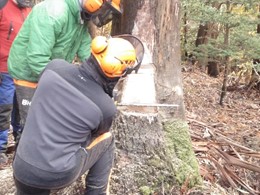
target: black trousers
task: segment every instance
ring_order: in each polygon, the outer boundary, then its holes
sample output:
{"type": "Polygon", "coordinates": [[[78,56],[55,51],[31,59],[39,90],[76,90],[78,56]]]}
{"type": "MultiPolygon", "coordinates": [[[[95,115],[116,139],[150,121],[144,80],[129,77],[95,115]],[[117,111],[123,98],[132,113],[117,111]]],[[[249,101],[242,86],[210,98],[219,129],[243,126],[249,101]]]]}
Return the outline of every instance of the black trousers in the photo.
{"type": "Polygon", "coordinates": [[[14,178],[16,187],[16,195],[49,195],[51,191],[48,189],[42,189],[36,188],[29,186],[26,185],[20,182],[14,178]]]}
{"type": "Polygon", "coordinates": [[[17,116],[18,114],[20,121],[20,128],[15,136],[16,140],[16,148],[18,145],[18,143],[24,127],[26,120],[29,108],[31,104],[32,99],[35,92],[36,88],[19,85],[15,84],[15,89],[14,104],[15,104],[13,109],[17,116]]]}
{"type": "MultiPolygon", "coordinates": [[[[100,141],[95,143],[95,145],[90,148],[87,147],[86,150],[87,156],[86,154],[78,153],[79,157],[78,160],[78,164],[79,168],[75,169],[75,170],[71,175],[75,179],[66,185],[65,186],[65,182],[61,188],[68,186],[75,181],[82,175],[88,171],[86,179],[86,186],[85,195],[103,195],[107,194],[107,191],[109,180],[114,158],[114,140],[111,134],[109,132],[110,136],[100,141]]],[[[15,183],[17,191],[15,195],[49,195],[52,189],[58,189],[60,188],[50,186],[48,190],[46,186],[45,189],[32,187],[25,184],[19,181],[15,177],[15,183]]],[[[50,179],[51,182],[51,178],[50,179]]]]}

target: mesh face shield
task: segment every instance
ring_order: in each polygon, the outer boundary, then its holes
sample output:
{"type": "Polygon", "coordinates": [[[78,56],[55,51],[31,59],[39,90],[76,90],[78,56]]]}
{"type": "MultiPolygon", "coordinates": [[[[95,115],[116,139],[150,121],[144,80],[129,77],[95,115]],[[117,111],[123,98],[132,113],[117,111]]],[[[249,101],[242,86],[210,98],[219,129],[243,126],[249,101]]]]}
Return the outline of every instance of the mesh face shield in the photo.
{"type": "Polygon", "coordinates": [[[132,71],[136,71],[134,72],[137,73],[141,65],[144,55],[144,48],[143,44],[140,39],[132,35],[126,34],[122,34],[124,35],[113,36],[115,37],[122,38],[128,41],[134,46],[136,54],[136,64],[131,68],[127,68],[124,74],[124,76],[131,73],[132,71]]]}
{"type": "Polygon", "coordinates": [[[113,7],[110,1],[104,2],[100,9],[91,15],[91,19],[94,24],[98,27],[100,27],[112,21],[113,17],[119,17],[121,15],[121,11],[118,10],[113,7]]]}

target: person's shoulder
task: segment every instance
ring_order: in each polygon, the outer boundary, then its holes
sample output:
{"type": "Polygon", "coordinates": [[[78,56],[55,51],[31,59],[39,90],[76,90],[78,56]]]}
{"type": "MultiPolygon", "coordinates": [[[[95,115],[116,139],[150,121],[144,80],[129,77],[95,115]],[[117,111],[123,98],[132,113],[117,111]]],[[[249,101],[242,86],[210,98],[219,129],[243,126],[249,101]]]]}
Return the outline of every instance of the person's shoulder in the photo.
{"type": "Polygon", "coordinates": [[[48,70],[54,70],[66,67],[72,66],[72,64],[71,64],[66,61],[62,59],[55,59],[51,61],[47,64],[47,65],[45,69],[48,70]]]}
{"type": "Polygon", "coordinates": [[[56,1],[51,0],[47,1],[45,0],[46,2],[46,6],[48,13],[48,15],[52,17],[58,19],[56,18],[61,18],[65,16],[68,10],[68,7],[64,0],[54,0],[56,1]]]}
{"type": "Polygon", "coordinates": [[[53,73],[54,72],[59,74],[61,72],[65,71],[65,72],[74,68],[76,66],[72,64],[71,64],[66,61],[62,59],[55,59],[49,62],[41,73],[39,78],[40,78],[45,74],[47,74],[51,72],[53,73]]]}
{"type": "Polygon", "coordinates": [[[46,17],[50,17],[51,18],[55,21],[62,19],[68,14],[66,14],[68,11],[68,7],[64,0],[54,0],[56,1],[50,0],[45,0],[35,5],[32,10],[35,14],[38,17],[42,16],[46,18],[46,17]]]}

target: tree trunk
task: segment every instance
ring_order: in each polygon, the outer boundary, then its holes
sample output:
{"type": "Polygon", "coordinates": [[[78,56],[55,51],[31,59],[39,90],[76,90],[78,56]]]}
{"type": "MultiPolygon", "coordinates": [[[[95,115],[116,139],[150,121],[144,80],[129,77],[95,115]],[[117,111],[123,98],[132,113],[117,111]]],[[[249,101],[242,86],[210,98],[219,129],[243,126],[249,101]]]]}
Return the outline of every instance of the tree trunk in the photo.
{"type": "Polygon", "coordinates": [[[208,64],[208,75],[212,77],[216,77],[214,78],[218,77],[219,73],[219,66],[217,62],[215,61],[209,61],[208,64]]]}
{"type": "Polygon", "coordinates": [[[179,105],[178,113],[171,113],[170,119],[174,115],[178,118],[184,118],[183,95],[181,77],[181,73],[180,40],[179,28],[180,20],[180,8],[179,1],[168,0],[163,2],[158,2],[156,6],[157,7],[156,12],[157,17],[156,24],[156,34],[154,56],[154,61],[157,66],[156,86],[159,93],[157,95],[158,101],[161,103],[174,103],[179,105]]]}
{"type": "MultiPolygon", "coordinates": [[[[224,77],[221,91],[220,98],[220,105],[223,105],[224,99],[226,95],[227,89],[227,81],[230,67],[229,66],[229,57],[227,54],[225,57],[225,64],[224,77]]],[[[229,40],[230,28],[228,24],[226,24],[225,27],[224,43],[224,47],[227,48],[229,47],[229,40]]],[[[230,2],[228,0],[226,2],[227,10],[228,14],[230,11],[230,2]]]]}
{"type": "MultiPolygon", "coordinates": [[[[218,33],[218,28],[216,23],[208,22],[205,23],[207,24],[200,24],[199,27],[197,35],[197,38],[195,42],[195,46],[198,47],[201,45],[205,45],[207,44],[209,39],[217,39],[219,32],[218,33]]],[[[208,55],[208,51],[204,48],[202,50],[201,48],[202,57],[198,58],[198,63],[200,67],[203,71],[205,71],[208,64],[208,62],[213,60],[211,56],[210,58],[208,55]],[[211,59],[208,59],[209,58],[211,59]]],[[[220,3],[207,1],[205,4],[211,4],[212,7],[219,9],[220,7],[220,3]]]]}
{"type": "Polygon", "coordinates": [[[88,25],[88,30],[90,34],[92,39],[96,36],[97,36],[97,27],[91,22],[89,22],[88,25]]]}
{"type": "Polygon", "coordinates": [[[193,186],[200,182],[200,178],[197,174],[198,165],[196,159],[192,158],[193,152],[190,143],[189,135],[182,132],[188,132],[188,126],[181,123],[176,122],[173,124],[167,122],[163,124],[159,116],[158,111],[141,113],[136,111],[134,112],[128,108],[128,111],[120,111],[116,120],[113,128],[116,139],[116,146],[117,150],[116,155],[116,160],[113,173],[112,172],[111,194],[160,194],[163,190],[165,194],[180,194],[180,185],[189,177],[191,182],[188,186],[193,186]],[[182,141],[183,145],[178,144],[182,141]],[[184,157],[187,160],[184,162],[184,157]]]}
{"type": "MultiPolygon", "coordinates": [[[[124,7],[125,11],[121,21],[114,29],[121,29],[119,33],[128,33],[138,36],[145,43],[146,53],[151,57],[151,61],[145,61],[141,67],[146,68],[146,65],[151,64],[155,67],[155,72],[156,100],[155,113],[150,113],[144,112],[148,107],[137,107],[130,105],[125,109],[129,112],[121,112],[116,123],[116,137],[118,141],[117,148],[118,148],[117,159],[113,176],[117,179],[115,183],[119,183],[116,187],[121,190],[119,194],[134,194],[141,191],[145,194],[149,194],[153,192],[159,192],[168,186],[172,186],[173,189],[179,188],[177,184],[182,184],[191,175],[190,186],[200,182],[200,177],[198,173],[198,165],[194,154],[191,148],[191,143],[188,131],[188,127],[185,122],[181,68],[180,41],[179,27],[180,21],[180,2],[177,0],[167,0],[163,1],[155,0],[124,0],[124,7]],[[184,157],[190,157],[189,160],[184,157]]],[[[146,79],[144,76],[142,81],[136,85],[137,88],[143,84],[146,79]]],[[[143,87],[143,91],[147,93],[148,87],[143,87]]],[[[174,193],[168,188],[166,194],[174,193]]],[[[140,93],[135,88],[133,92],[140,93]]]]}
{"type": "MultiPolygon", "coordinates": [[[[251,78],[251,79],[248,86],[249,86],[249,89],[253,87],[254,87],[259,90],[260,90],[260,71],[257,70],[260,70],[260,68],[254,69],[256,67],[253,67],[251,78]]],[[[260,64],[260,59],[254,59],[253,62],[253,66],[258,66],[259,68],[260,64]]],[[[258,24],[257,27],[257,34],[260,34],[260,24],[258,24]]],[[[258,7],[258,17],[260,20],[260,4],[258,7]]]]}

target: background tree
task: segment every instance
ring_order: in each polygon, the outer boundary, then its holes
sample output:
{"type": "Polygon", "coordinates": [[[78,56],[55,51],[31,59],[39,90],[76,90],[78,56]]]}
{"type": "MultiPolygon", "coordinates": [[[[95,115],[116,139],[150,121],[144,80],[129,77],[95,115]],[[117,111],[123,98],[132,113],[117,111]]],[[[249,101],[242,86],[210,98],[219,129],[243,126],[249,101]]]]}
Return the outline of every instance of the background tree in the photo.
{"type": "MultiPolygon", "coordinates": [[[[259,91],[260,89],[260,59],[258,58],[254,59],[253,60],[253,65],[251,78],[249,84],[249,88],[253,87],[255,86],[259,91]]],[[[256,31],[259,36],[260,34],[260,3],[258,6],[258,21],[259,23],[257,25],[257,29],[256,31]]]]}
{"type": "MultiPolygon", "coordinates": [[[[249,1],[230,1],[210,0],[205,2],[196,0],[185,0],[181,2],[185,8],[185,25],[183,22],[182,27],[185,31],[186,43],[180,44],[183,46],[182,49],[192,56],[197,59],[199,65],[208,68],[208,73],[212,76],[216,76],[219,74],[212,74],[210,68],[215,67],[213,70],[220,71],[225,70],[225,79],[223,80],[223,84],[220,103],[222,104],[225,90],[232,90],[236,89],[242,85],[250,89],[258,83],[260,78],[257,72],[259,65],[257,61],[259,55],[260,37],[259,33],[256,33],[255,28],[259,23],[259,2],[255,0],[249,1]],[[216,67],[217,62],[220,68],[216,67]]],[[[202,68],[203,71],[207,70],[202,68]]]]}

